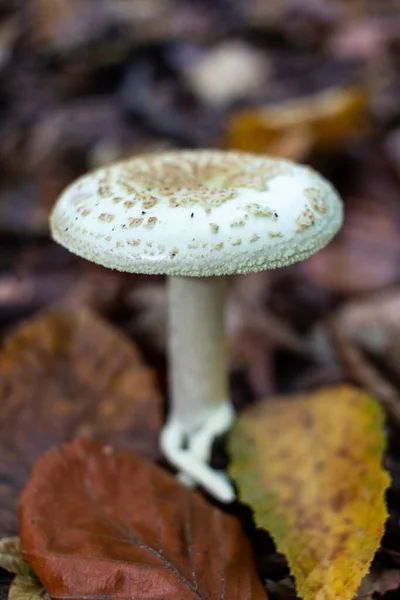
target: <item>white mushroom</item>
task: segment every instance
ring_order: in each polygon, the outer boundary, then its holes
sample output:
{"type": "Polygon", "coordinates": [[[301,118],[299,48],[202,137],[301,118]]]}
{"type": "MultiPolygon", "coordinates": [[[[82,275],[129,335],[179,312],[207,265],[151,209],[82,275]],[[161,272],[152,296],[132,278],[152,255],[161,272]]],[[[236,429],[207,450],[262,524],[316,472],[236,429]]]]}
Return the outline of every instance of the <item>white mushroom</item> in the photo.
{"type": "Polygon", "coordinates": [[[283,266],[305,259],[327,244],[339,229],[342,221],[342,204],[333,187],[312,169],[285,161],[248,153],[200,150],[162,153],[134,158],[84,176],[67,188],[58,201],[51,216],[51,226],[54,239],[74,253],[104,266],[133,273],[169,275],[169,307],[170,413],[161,437],[162,448],[167,458],[189,479],[201,484],[220,500],[228,502],[234,498],[232,487],[224,474],[213,470],[207,465],[214,437],[228,430],[234,417],[228,394],[226,346],[224,320],[226,275],[254,272],[283,266]]]}

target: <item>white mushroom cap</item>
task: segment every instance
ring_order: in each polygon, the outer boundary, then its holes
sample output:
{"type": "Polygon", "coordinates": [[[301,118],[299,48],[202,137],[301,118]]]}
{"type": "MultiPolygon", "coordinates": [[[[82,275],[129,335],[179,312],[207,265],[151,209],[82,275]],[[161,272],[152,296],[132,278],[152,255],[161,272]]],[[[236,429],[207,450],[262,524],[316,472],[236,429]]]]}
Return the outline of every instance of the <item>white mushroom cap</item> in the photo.
{"type": "Polygon", "coordinates": [[[312,169],[286,161],[243,152],[204,150],[168,152],[137,157],[85,175],[67,188],[58,201],[51,216],[51,228],[54,239],[74,253],[103,266],[133,273],[164,274],[179,276],[207,276],[254,272],[283,266],[305,259],[326,245],[337,232],[342,222],[342,203],[334,188],[312,169]]]}

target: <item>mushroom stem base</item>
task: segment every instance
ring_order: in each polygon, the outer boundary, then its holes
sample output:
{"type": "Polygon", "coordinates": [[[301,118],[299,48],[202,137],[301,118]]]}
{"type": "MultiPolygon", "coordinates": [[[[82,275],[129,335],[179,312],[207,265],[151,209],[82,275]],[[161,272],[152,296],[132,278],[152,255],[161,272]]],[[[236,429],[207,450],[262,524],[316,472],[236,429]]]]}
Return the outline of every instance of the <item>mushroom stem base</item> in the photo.
{"type": "Polygon", "coordinates": [[[200,484],[213,496],[224,503],[232,502],[235,498],[235,493],[229,480],[224,472],[214,470],[207,463],[210,458],[212,446],[215,437],[224,433],[229,429],[234,418],[234,411],[231,405],[227,403],[216,410],[208,422],[194,434],[188,437],[177,419],[169,419],[161,434],[161,447],[165,456],[180,471],[179,476],[181,482],[189,486],[200,484]]]}
{"type": "Polygon", "coordinates": [[[234,412],[228,396],[228,377],[225,320],[224,316],[227,285],[226,277],[205,277],[201,278],[169,277],[169,346],[170,410],[167,423],[161,437],[162,450],[170,462],[181,471],[181,480],[199,483],[213,495],[225,503],[234,499],[234,492],[225,474],[213,470],[207,464],[209,460],[214,439],[228,430],[234,418],[234,412]]]}

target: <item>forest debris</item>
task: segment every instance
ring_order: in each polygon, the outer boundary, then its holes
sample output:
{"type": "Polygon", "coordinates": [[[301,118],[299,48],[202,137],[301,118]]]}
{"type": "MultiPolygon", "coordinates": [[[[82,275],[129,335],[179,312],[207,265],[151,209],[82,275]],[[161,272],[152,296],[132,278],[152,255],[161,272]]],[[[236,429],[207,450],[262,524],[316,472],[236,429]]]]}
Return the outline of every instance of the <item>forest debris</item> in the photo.
{"type": "Polygon", "coordinates": [[[0,539],[0,568],[16,575],[12,581],[8,595],[8,600],[50,600],[49,596],[41,583],[35,575],[28,563],[23,560],[20,539],[16,537],[14,538],[8,538],[0,539]]]}
{"type": "Polygon", "coordinates": [[[31,16],[32,38],[33,42],[44,46],[59,50],[67,50],[74,46],[83,39],[87,38],[88,34],[92,29],[94,24],[93,19],[88,19],[88,12],[90,9],[90,4],[85,0],[82,2],[79,0],[36,0],[31,16]]]}
{"type": "Polygon", "coordinates": [[[20,539],[16,537],[12,538],[6,538],[0,539],[0,568],[17,575],[23,576],[28,575],[31,571],[29,566],[22,558],[20,539]]]}
{"type": "Polygon", "coordinates": [[[37,0],[30,29],[30,41],[54,52],[71,52],[82,49],[91,43],[105,41],[102,54],[104,58],[118,45],[128,50],[134,40],[138,42],[162,41],[171,38],[187,37],[189,39],[205,39],[217,25],[207,12],[194,3],[189,5],[175,0],[115,0],[111,3],[106,0],[37,0]],[[107,32],[112,26],[120,32],[118,43],[114,40],[107,44],[107,32]]]}
{"type": "Polygon", "coordinates": [[[2,407],[0,418],[0,477],[5,482],[0,488],[0,535],[15,535],[18,530],[16,502],[32,466],[39,455],[56,444],[78,437],[100,438],[111,441],[115,439],[133,450],[152,458],[158,457],[158,437],[161,427],[161,403],[153,374],[144,363],[139,351],[121,334],[88,310],[63,307],[26,324],[8,339],[0,355],[0,403],[2,407]]]}
{"type": "Polygon", "coordinates": [[[265,56],[261,52],[238,40],[231,40],[222,43],[210,49],[196,61],[185,69],[184,73],[186,81],[202,101],[213,106],[222,106],[244,97],[250,93],[260,88],[268,81],[271,67],[265,56]]]}
{"type": "Polygon", "coordinates": [[[11,584],[8,597],[8,600],[50,600],[50,597],[41,583],[35,576],[19,576],[17,575],[11,584]]]}
{"type": "Polygon", "coordinates": [[[18,34],[18,23],[15,17],[9,17],[8,19],[4,19],[0,24],[0,69],[7,64],[12,52],[12,46],[18,34]]]}
{"type": "MultiPolygon", "coordinates": [[[[76,154],[83,157],[88,154],[89,149],[93,149],[100,143],[105,141],[109,144],[114,144],[119,150],[120,156],[129,144],[134,144],[134,137],[116,108],[113,98],[87,98],[63,106],[44,115],[37,123],[32,131],[31,147],[29,151],[33,170],[49,168],[49,163],[59,160],[64,156],[76,154]]],[[[82,166],[85,167],[85,161],[82,159],[82,166]]]]}
{"type": "Polygon", "coordinates": [[[349,198],[346,203],[346,216],[343,227],[334,241],[327,247],[300,265],[299,269],[306,278],[333,293],[348,296],[375,291],[380,288],[398,283],[400,279],[400,248],[399,227],[397,221],[393,216],[390,205],[384,201],[377,202],[373,199],[349,198]]]}
{"type": "MultiPolygon", "coordinates": [[[[268,152],[282,139],[289,138],[294,132],[308,141],[309,147],[304,146],[305,156],[313,149],[321,151],[333,150],[352,140],[364,137],[369,131],[365,92],[360,88],[352,87],[345,89],[328,89],[316,94],[304,98],[300,97],[277,104],[256,109],[244,109],[234,114],[230,121],[227,140],[228,147],[247,151],[268,152]]],[[[299,160],[303,157],[289,155],[286,157],[299,160]]]]}
{"type": "Polygon", "coordinates": [[[130,329],[137,336],[145,337],[152,347],[159,352],[166,352],[167,311],[165,285],[158,282],[153,283],[149,281],[139,284],[127,294],[126,299],[128,305],[138,314],[132,319],[130,329]]]}
{"type": "Polygon", "coordinates": [[[384,52],[387,41],[390,37],[394,37],[395,32],[398,28],[397,20],[388,18],[384,19],[374,18],[368,18],[364,16],[359,19],[350,19],[347,23],[343,23],[342,27],[338,28],[327,44],[329,49],[336,56],[349,57],[366,60],[372,60],[378,55],[384,52]]]}
{"type": "MultiPolygon", "coordinates": [[[[300,354],[305,352],[305,346],[300,337],[290,324],[267,309],[269,278],[266,273],[256,273],[243,276],[236,276],[231,279],[231,287],[228,297],[227,314],[228,344],[231,370],[240,370],[245,374],[256,397],[261,398],[271,393],[275,387],[271,369],[271,354],[277,348],[284,349],[300,354]]],[[[129,294],[128,302],[136,313],[131,325],[132,334],[143,336],[160,352],[166,352],[166,335],[167,319],[165,297],[165,285],[158,283],[146,283],[138,286],[129,294]]]]}
{"type": "Polygon", "coordinates": [[[338,355],[344,366],[351,380],[363,387],[380,400],[382,404],[398,427],[400,424],[400,395],[398,391],[363,354],[360,350],[345,337],[334,318],[327,319],[327,327],[338,355]]]}
{"type": "Polygon", "coordinates": [[[232,280],[231,292],[228,298],[227,321],[229,335],[228,342],[231,368],[245,373],[256,398],[261,399],[271,394],[276,387],[275,377],[273,371],[273,354],[276,349],[284,349],[299,355],[305,352],[305,347],[300,337],[287,321],[279,317],[268,309],[268,295],[271,283],[269,275],[265,273],[255,273],[243,276],[235,276],[232,280]]]}
{"type": "Polygon", "coordinates": [[[400,287],[395,287],[363,298],[353,300],[346,303],[336,312],[335,323],[344,337],[351,343],[356,345],[360,349],[376,358],[383,367],[388,369],[393,377],[400,383],[400,287]]]}
{"type": "Polygon", "coordinates": [[[389,155],[393,163],[399,177],[400,177],[400,126],[390,133],[386,141],[386,147],[389,155]]]}
{"type": "Polygon", "coordinates": [[[369,99],[370,110],[373,116],[382,122],[387,123],[396,122],[400,114],[399,103],[400,105],[399,64],[397,55],[398,51],[398,43],[400,32],[400,22],[397,9],[396,17],[388,20],[391,25],[387,28],[385,37],[380,50],[372,54],[370,60],[367,62],[365,72],[365,83],[369,99]]]}
{"type": "Polygon", "coordinates": [[[353,388],[343,387],[323,388],[315,393],[263,403],[247,409],[241,414],[230,436],[229,451],[231,458],[230,473],[238,485],[240,498],[253,509],[256,525],[270,531],[277,545],[277,549],[285,554],[295,578],[299,595],[306,600],[313,600],[318,597],[352,599],[362,578],[366,574],[382,536],[387,515],[384,496],[389,480],[381,465],[384,443],[381,412],[378,403],[366,394],[353,388]]]}
{"type": "Polygon", "coordinates": [[[50,271],[42,274],[5,275],[0,277],[0,321],[8,321],[27,316],[56,302],[72,301],[75,305],[82,304],[103,312],[115,301],[121,286],[121,278],[114,273],[108,273],[104,270],[91,268],[82,263],[63,270],[50,271]]]}
{"type": "Polygon", "coordinates": [[[239,521],[207,503],[200,495],[182,486],[171,476],[152,464],[112,445],[81,440],[57,448],[46,454],[37,463],[20,500],[21,538],[24,559],[29,563],[52,597],[73,597],[78,600],[90,597],[106,596],[110,598],[154,598],[191,600],[202,599],[239,598],[245,600],[267,600],[266,594],[256,572],[251,547],[242,530],[239,521]]]}

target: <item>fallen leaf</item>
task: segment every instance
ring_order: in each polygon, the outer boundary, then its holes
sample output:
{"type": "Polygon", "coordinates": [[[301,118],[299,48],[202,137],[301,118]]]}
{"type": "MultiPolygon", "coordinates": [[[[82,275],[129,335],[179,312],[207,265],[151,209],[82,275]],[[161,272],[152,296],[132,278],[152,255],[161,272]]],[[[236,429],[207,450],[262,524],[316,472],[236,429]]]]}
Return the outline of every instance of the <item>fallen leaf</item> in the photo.
{"type": "Polygon", "coordinates": [[[366,96],[364,90],[356,88],[326,90],[304,98],[300,97],[259,109],[244,109],[234,114],[230,121],[227,138],[228,147],[246,151],[265,152],[273,152],[294,160],[301,160],[313,149],[320,151],[331,151],[340,147],[347,142],[365,136],[369,130],[366,106],[366,96]]]}
{"type": "Polygon", "coordinates": [[[20,576],[16,576],[11,584],[9,592],[8,600],[50,600],[50,597],[42,584],[37,578],[30,576],[20,576]]]}
{"type": "Polygon", "coordinates": [[[297,584],[298,593],[304,600],[351,599],[356,592],[362,578],[366,573],[383,534],[386,517],[384,494],[389,482],[388,475],[381,468],[384,439],[382,428],[382,415],[378,404],[366,394],[351,387],[324,388],[310,395],[261,404],[245,411],[239,418],[230,437],[231,474],[238,485],[241,500],[252,507],[256,525],[271,532],[279,550],[286,555],[297,584]]]}
{"type": "Polygon", "coordinates": [[[46,600],[51,600],[43,586],[34,573],[30,566],[23,560],[22,555],[20,539],[16,537],[14,538],[7,538],[0,540],[0,567],[16,575],[11,583],[7,596],[9,600],[39,600],[39,598],[46,600]]]}
{"type": "Polygon", "coordinates": [[[158,467],[124,450],[118,450],[111,445],[81,439],[55,449],[41,457],[34,468],[20,501],[21,538],[24,558],[34,570],[52,598],[116,598],[177,600],[266,599],[266,594],[255,570],[251,547],[242,530],[239,521],[208,504],[200,495],[180,485],[175,479],[158,467]]]}
{"type": "Polygon", "coordinates": [[[17,575],[25,576],[30,574],[31,570],[29,566],[22,558],[20,539],[16,537],[12,538],[0,539],[0,567],[8,571],[17,575]]]}
{"type": "Polygon", "coordinates": [[[49,312],[43,316],[28,323],[8,339],[0,356],[0,535],[17,535],[18,523],[15,507],[31,468],[38,456],[53,446],[80,436],[104,439],[110,441],[115,440],[148,457],[158,458],[158,435],[161,428],[161,403],[152,372],[146,367],[137,349],[122,335],[101,319],[85,309],[64,307],[49,312]]]}

